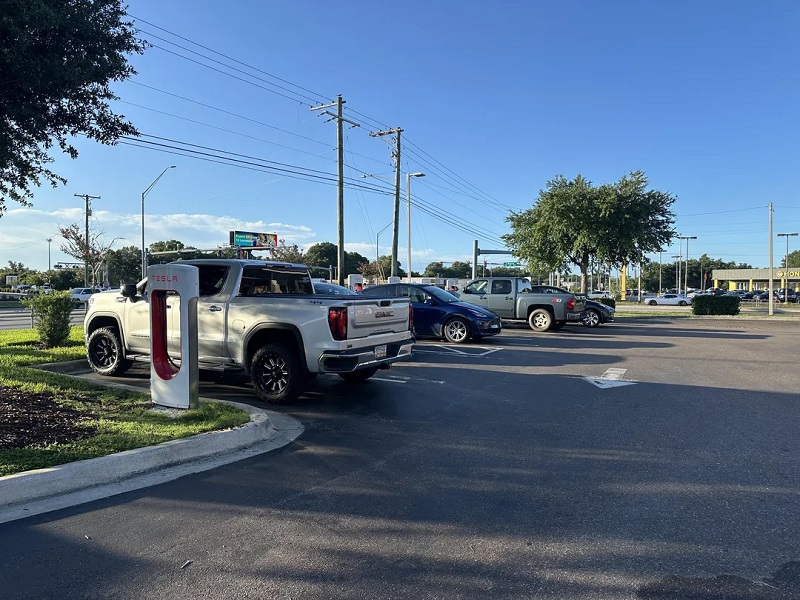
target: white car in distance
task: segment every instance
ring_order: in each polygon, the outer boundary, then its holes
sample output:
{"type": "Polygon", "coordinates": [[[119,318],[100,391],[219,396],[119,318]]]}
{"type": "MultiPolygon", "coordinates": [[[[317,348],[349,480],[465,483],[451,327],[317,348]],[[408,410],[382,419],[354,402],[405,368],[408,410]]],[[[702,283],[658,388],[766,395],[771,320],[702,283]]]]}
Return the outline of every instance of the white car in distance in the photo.
{"type": "Polygon", "coordinates": [[[692,299],[682,294],[666,293],[660,297],[647,299],[646,304],[652,306],[661,305],[684,306],[691,305],[692,299]]]}

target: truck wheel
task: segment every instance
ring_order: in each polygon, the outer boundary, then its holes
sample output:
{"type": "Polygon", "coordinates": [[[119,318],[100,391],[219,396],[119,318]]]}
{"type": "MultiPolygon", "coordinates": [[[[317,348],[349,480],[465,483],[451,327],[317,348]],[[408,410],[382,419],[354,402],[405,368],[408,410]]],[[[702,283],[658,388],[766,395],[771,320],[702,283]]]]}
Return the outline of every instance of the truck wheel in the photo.
{"type": "Polygon", "coordinates": [[[463,343],[469,340],[470,334],[470,329],[467,322],[460,318],[453,318],[445,323],[443,329],[443,335],[446,341],[453,343],[463,343]]]}
{"type": "Polygon", "coordinates": [[[592,328],[599,326],[601,322],[600,315],[596,310],[592,309],[587,309],[585,317],[582,320],[583,325],[587,327],[592,328]]]}
{"type": "Polygon", "coordinates": [[[114,327],[103,327],[95,330],[89,337],[87,341],[87,359],[92,369],[101,375],[116,376],[125,373],[133,363],[124,357],[123,347],[118,329],[114,327]]]}
{"type": "Polygon", "coordinates": [[[254,355],[250,365],[250,375],[255,391],[259,398],[267,402],[276,404],[294,401],[302,392],[302,380],[303,376],[300,362],[294,351],[279,343],[270,343],[260,348],[254,355]]]}
{"type": "Polygon", "coordinates": [[[532,311],[528,319],[529,325],[534,331],[543,332],[550,330],[553,322],[553,316],[547,309],[537,309],[532,311]]]}
{"type": "Polygon", "coordinates": [[[374,368],[363,369],[355,371],[343,373],[339,373],[339,376],[344,380],[348,382],[361,382],[365,381],[371,377],[376,373],[378,369],[377,367],[372,367],[374,368]]]}

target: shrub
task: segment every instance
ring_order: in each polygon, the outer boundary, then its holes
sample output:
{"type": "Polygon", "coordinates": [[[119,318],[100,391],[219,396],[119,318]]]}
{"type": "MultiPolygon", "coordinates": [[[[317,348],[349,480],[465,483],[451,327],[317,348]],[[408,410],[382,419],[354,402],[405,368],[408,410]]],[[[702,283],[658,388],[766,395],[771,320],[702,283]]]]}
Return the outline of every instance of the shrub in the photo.
{"type": "Polygon", "coordinates": [[[737,315],[740,311],[740,298],[732,296],[696,296],[692,302],[692,311],[694,315],[737,315]]]}
{"type": "Polygon", "coordinates": [[[68,292],[55,292],[51,294],[38,294],[31,298],[21,300],[23,306],[30,309],[39,337],[40,342],[49,348],[59,345],[66,341],[70,333],[70,313],[75,307],[73,300],[68,292]]]}

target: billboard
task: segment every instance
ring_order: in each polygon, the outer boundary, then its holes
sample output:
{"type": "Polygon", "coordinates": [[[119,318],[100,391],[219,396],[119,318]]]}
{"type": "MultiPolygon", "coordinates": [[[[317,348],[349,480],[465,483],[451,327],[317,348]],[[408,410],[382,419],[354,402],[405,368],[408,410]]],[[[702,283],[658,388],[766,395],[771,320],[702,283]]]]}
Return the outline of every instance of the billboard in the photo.
{"type": "Polygon", "coordinates": [[[278,238],[277,234],[249,232],[235,231],[230,231],[230,240],[229,242],[231,246],[248,247],[260,247],[275,248],[278,244],[278,238]]]}

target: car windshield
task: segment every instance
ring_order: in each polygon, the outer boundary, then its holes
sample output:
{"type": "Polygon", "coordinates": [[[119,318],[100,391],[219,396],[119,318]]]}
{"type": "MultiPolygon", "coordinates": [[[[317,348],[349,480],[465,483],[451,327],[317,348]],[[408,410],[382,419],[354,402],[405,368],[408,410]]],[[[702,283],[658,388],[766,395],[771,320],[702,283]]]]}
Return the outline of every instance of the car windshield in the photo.
{"type": "Polygon", "coordinates": [[[443,303],[447,303],[460,302],[461,300],[455,296],[444,290],[435,286],[426,286],[422,289],[426,292],[435,298],[439,301],[443,303]]]}

